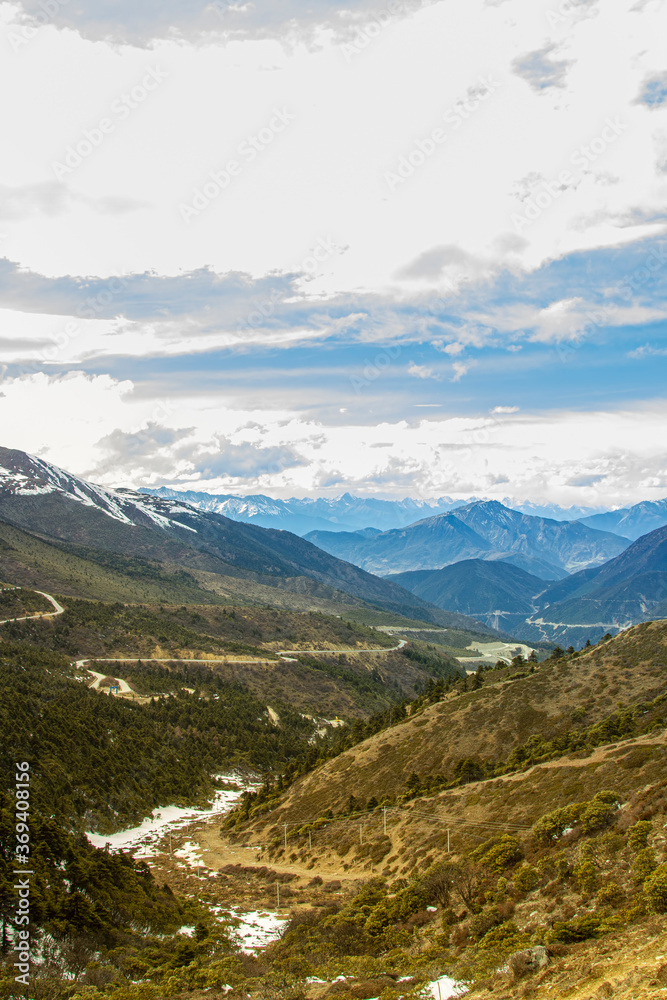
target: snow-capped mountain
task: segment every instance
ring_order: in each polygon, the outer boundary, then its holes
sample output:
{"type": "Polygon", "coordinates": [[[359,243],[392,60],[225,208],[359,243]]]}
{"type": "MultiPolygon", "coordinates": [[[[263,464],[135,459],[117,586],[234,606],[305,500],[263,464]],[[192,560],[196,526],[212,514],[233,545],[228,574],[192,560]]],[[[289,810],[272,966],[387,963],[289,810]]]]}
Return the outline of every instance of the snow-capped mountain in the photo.
{"type": "Polygon", "coordinates": [[[346,531],[356,530],[370,526],[385,530],[405,526],[421,518],[452,510],[465,503],[445,496],[436,500],[407,499],[394,501],[368,497],[356,497],[347,493],[334,498],[302,498],[274,499],[262,494],[243,497],[234,495],[218,495],[194,491],[180,491],[162,487],[158,489],[142,488],[140,493],[167,499],[184,501],[202,510],[217,512],[234,520],[287,530],[302,536],[312,530],[346,531]]]}
{"type": "MultiPolygon", "coordinates": [[[[101,551],[169,567],[219,580],[229,577],[254,580],[269,589],[285,590],[294,587],[301,593],[344,594],[397,614],[454,627],[484,628],[460,615],[445,613],[396,585],[372,576],[287,531],[272,531],[255,524],[240,523],[217,512],[198,509],[177,497],[152,496],[125,489],[111,489],[91,484],[45,461],[15,450],[0,448],[0,524],[32,533],[42,539],[58,543],[59,551],[101,551]]],[[[10,576],[3,576],[3,553],[0,547],[0,579],[11,580],[10,576]]]]}
{"type": "Polygon", "coordinates": [[[160,528],[179,527],[192,531],[197,530],[190,524],[185,524],[178,519],[178,515],[187,515],[190,520],[198,515],[197,509],[176,500],[146,496],[128,489],[112,489],[92,484],[70,474],[56,466],[19,451],[0,447],[0,496],[6,505],[14,498],[35,498],[53,495],[101,512],[111,518],[129,525],[141,525],[152,524],[160,528]]]}
{"type": "MultiPolygon", "coordinates": [[[[219,513],[234,520],[287,530],[303,536],[312,531],[355,531],[370,527],[383,531],[403,528],[424,518],[449,513],[479,499],[473,498],[455,500],[447,496],[434,499],[416,499],[388,500],[371,497],[357,497],[348,493],[332,498],[325,497],[276,499],[263,495],[238,496],[229,494],[219,495],[194,491],[183,491],[162,487],[158,489],[142,488],[139,493],[167,499],[181,500],[202,510],[219,513]]],[[[523,513],[569,521],[595,513],[604,508],[562,507],[550,504],[515,503],[507,499],[504,504],[523,513]]]]}

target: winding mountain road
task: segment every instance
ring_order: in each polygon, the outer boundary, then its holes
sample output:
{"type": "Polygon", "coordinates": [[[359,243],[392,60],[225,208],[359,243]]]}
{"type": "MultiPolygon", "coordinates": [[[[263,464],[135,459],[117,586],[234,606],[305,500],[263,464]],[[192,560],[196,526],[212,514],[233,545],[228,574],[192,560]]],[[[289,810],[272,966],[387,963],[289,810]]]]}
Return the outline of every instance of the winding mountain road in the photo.
{"type": "Polygon", "coordinates": [[[406,646],[407,640],[401,639],[396,646],[391,647],[359,648],[337,649],[312,649],[284,650],[278,651],[278,655],[282,657],[291,654],[331,654],[376,653],[386,653],[398,650],[406,646]]]}
{"type": "MultiPolygon", "coordinates": [[[[89,663],[135,663],[140,659],[156,662],[211,663],[253,663],[276,662],[261,658],[239,659],[228,657],[216,659],[212,658],[186,659],[171,657],[158,659],[145,656],[141,657],[111,658],[107,657],[93,658],[86,658],[76,661],[76,666],[90,674],[93,680],[89,687],[94,690],[99,690],[102,680],[113,675],[98,672],[85,665],[89,663]]],[[[407,640],[401,639],[396,646],[388,648],[294,650],[282,650],[277,652],[278,656],[287,661],[293,661],[289,654],[302,653],[310,654],[353,653],[385,653],[398,650],[405,646],[407,640]]],[[[54,617],[63,613],[65,609],[53,596],[41,591],[34,591],[50,602],[54,609],[52,612],[38,612],[34,614],[0,621],[0,625],[11,622],[54,617]]],[[[121,695],[134,695],[135,693],[124,678],[113,677],[121,695]]]]}
{"type": "Polygon", "coordinates": [[[64,613],[64,609],[54,597],[44,592],[36,591],[32,592],[38,593],[50,602],[54,608],[54,612],[38,612],[34,614],[4,620],[0,620],[0,625],[11,622],[27,620],[37,618],[54,617],[60,614],[64,613]]]}
{"type": "MultiPolygon", "coordinates": [[[[101,682],[106,677],[112,677],[119,686],[119,694],[135,694],[125,680],[109,674],[101,674],[85,665],[89,663],[135,663],[141,660],[162,663],[186,663],[207,664],[220,663],[251,664],[277,662],[266,658],[251,658],[243,659],[230,657],[218,658],[196,658],[184,659],[177,657],[158,658],[147,656],[141,657],[111,658],[107,657],[83,659],[76,661],[76,666],[88,672],[94,678],[93,682],[89,685],[91,689],[99,690],[101,682]]],[[[282,659],[288,662],[297,662],[286,654],[293,653],[317,654],[360,653],[384,653],[398,650],[406,645],[406,640],[400,640],[396,646],[388,648],[349,649],[293,650],[278,651],[277,655],[282,659]]]]}

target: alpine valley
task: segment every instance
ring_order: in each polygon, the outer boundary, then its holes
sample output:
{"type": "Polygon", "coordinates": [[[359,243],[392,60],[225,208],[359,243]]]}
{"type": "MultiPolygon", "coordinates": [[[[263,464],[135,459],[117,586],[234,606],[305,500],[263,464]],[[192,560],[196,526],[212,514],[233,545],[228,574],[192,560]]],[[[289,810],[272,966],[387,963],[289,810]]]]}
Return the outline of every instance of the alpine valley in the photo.
{"type": "Polygon", "coordinates": [[[649,999],[667,990],[667,740],[667,503],[654,501],[616,512],[480,499],[416,501],[350,497],[279,500],[97,486],[24,452],[3,448],[0,452],[0,841],[1,1000],[321,1000],[535,997],[649,999]],[[16,980],[25,949],[18,888],[29,901],[30,986],[16,980]]]}

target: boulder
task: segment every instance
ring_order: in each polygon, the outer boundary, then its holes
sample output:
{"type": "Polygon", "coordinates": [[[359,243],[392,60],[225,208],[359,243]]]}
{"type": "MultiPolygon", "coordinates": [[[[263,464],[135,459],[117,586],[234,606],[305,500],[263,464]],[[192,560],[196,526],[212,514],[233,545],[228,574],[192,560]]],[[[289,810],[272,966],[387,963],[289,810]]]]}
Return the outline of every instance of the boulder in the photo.
{"type": "Polygon", "coordinates": [[[536,973],[547,967],[550,962],[549,951],[543,946],[535,946],[515,953],[509,958],[508,962],[514,981],[525,975],[531,975],[536,973]]]}

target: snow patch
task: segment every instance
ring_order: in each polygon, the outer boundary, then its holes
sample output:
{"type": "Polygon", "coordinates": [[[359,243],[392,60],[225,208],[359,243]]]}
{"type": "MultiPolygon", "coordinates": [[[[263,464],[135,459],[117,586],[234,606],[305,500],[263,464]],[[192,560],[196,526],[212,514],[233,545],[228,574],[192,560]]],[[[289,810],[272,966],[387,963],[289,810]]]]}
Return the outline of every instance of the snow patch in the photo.
{"type": "MultiPolygon", "coordinates": [[[[244,792],[256,788],[256,784],[246,784],[237,790],[227,789],[217,789],[212,805],[205,809],[193,807],[189,808],[170,806],[158,808],[138,826],[107,835],[90,832],[84,833],[88,840],[94,847],[105,848],[108,844],[111,851],[132,851],[136,858],[154,857],[159,853],[157,846],[160,839],[168,832],[177,830],[197,819],[203,819],[227,813],[235,804],[244,792]]],[[[218,775],[219,780],[235,781],[241,783],[238,775],[218,775]]],[[[199,864],[192,851],[192,858],[186,858],[190,863],[199,864]]]]}
{"type": "Polygon", "coordinates": [[[233,907],[229,912],[240,922],[231,933],[236,937],[242,951],[249,954],[267,945],[280,937],[289,918],[270,911],[251,911],[241,912],[233,907]]]}
{"type": "Polygon", "coordinates": [[[450,998],[457,998],[463,996],[467,991],[467,987],[462,983],[456,981],[445,975],[434,981],[427,984],[426,989],[430,995],[435,1000],[450,1000],[450,998]]]}

